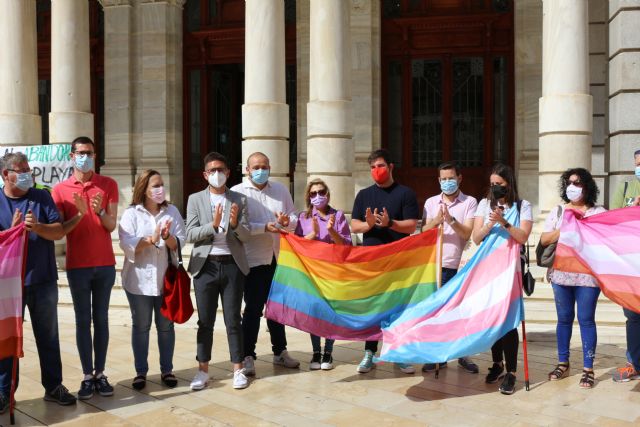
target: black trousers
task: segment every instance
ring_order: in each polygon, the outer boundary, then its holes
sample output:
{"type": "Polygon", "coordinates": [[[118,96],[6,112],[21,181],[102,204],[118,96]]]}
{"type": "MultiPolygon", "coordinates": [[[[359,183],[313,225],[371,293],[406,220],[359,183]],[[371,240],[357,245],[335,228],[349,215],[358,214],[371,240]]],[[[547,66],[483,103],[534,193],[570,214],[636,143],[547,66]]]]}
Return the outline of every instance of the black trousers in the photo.
{"type": "Polygon", "coordinates": [[[494,344],[491,348],[493,363],[501,363],[504,359],[507,372],[516,372],[517,368],[517,361],[519,342],[519,336],[517,328],[511,330],[498,340],[494,344]]]}
{"type": "MultiPolygon", "coordinates": [[[[251,268],[246,280],[244,296],[245,307],[242,319],[242,325],[244,340],[244,356],[250,356],[256,359],[256,352],[255,352],[260,326],[260,320],[263,315],[264,308],[267,301],[276,267],[276,261],[274,257],[271,264],[258,266],[251,268]]],[[[267,324],[271,340],[273,354],[278,355],[287,348],[285,329],[283,324],[268,319],[267,324]]]]}
{"type": "Polygon", "coordinates": [[[204,363],[210,361],[211,357],[213,341],[213,331],[219,297],[221,297],[230,355],[231,363],[241,363],[244,358],[241,319],[241,307],[245,277],[231,257],[227,260],[221,261],[208,260],[198,275],[194,277],[194,285],[198,315],[197,348],[197,361],[204,363]]]}

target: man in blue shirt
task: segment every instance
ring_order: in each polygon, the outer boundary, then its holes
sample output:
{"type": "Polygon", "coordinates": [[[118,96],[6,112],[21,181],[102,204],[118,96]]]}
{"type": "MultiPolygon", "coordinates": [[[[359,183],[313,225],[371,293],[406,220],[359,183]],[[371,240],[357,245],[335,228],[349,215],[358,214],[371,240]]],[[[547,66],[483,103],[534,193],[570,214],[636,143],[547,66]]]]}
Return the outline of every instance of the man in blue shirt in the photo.
{"type": "MultiPolygon", "coordinates": [[[[33,176],[27,158],[22,152],[8,153],[0,159],[0,172],[4,185],[0,193],[0,230],[6,230],[24,221],[29,234],[23,300],[23,313],[25,305],[29,308],[32,326],[40,361],[42,385],[45,389],[44,399],[63,405],[75,404],[76,399],[62,384],[62,371],[58,330],[57,307],[58,300],[57,273],[53,240],[62,238],[65,232],[55,205],[48,191],[33,188],[33,176]]],[[[9,404],[13,358],[0,359],[0,414],[6,410],[9,404]]]]}

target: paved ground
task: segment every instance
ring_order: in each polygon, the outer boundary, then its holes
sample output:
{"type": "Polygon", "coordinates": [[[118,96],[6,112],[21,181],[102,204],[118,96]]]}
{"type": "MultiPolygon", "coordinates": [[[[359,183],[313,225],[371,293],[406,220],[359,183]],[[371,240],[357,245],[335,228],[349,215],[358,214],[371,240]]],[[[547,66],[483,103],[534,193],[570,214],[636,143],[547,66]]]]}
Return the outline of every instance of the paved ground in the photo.
{"type": "MultiPolygon", "coordinates": [[[[616,343],[624,333],[620,331],[602,333],[596,363],[596,386],[592,391],[578,388],[581,358],[578,332],[573,335],[572,377],[556,382],[546,382],[546,375],[555,364],[555,345],[553,332],[540,330],[529,334],[529,358],[532,389],[527,393],[523,388],[523,369],[520,363],[517,392],[510,397],[498,394],[496,385],[486,385],[483,377],[491,361],[488,353],[474,356],[481,368],[480,376],[464,373],[454,365],[441,372],[439,380],[432,374],[405,375],[384,363],[367,375],[356,374],[355,368],[362,354],[362,343],[338,342],[334,351],[337,367],[331,371],[308,371],[310,344],[307,334],[288,328],[290,352],[303,362],[300,369],[292,370],[271,365],[267,333],[261,333],[259,345],[258,375],[246,390],[233,390],[231,386],[231,367],[223,328],[219,327],[215,334],[210,386],[203,391],[191,392],[187,386],[195,371],[195,320],[177,327],[177,342],[174,362],[176,375],[181,379],[177,388],[168,390],[160,385],[154,334],[151,341],[150,374],[146,389],[141,392],[132,390],[133,361],[130,343],[130,315],[128,310],[120,308],[110,311],[111,337],[107,363],[107,375],[116,388],[115,395],[109,398],[95,397],[89,401],[65,408],[43,401],[38,360],[29,322],[25,324],[25,357],[22,361],[20,387],[17,393],[16,424],[24,426],[51,424],[87,426],[128,425],[159,426],[262,425],[338,425],[342,426],[467,425],[504,426],[523,425],[587,425],[607,426],[640,425],[640,380],[618,385],[610,380],[610,370],[624,362],[624,347],[616,343]]],[[[72,307],[60,305],[60,327],[65,383],[73,392],[77,390],[82,376],[75,344],[72,307]]],[[[0,426],[10,425],[7,413],[0,415],[0,426]]]]}

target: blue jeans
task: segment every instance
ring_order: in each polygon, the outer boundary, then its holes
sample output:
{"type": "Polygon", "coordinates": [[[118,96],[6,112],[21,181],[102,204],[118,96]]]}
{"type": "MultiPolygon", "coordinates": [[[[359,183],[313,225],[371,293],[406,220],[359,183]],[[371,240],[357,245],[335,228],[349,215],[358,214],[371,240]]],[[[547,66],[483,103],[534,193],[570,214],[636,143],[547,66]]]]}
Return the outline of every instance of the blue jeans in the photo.
{"type": "Polygon", "coordinates": [[[76,340],[83,372],[86,375],[103,372],[105,368],[106,356],[109,339],[108,313],[111,291],[115,281],[115,266],[94,267],[73,269],[67,270],[67,275],[74,307],[76,323],[76,340]],[[92,319],[93,321],[94,335],[92,340],[91,329],[92,319]]]}
{"type": "Polygon", "coordinates": [[[633,364],[636,371],[640,371],[640,314],[627,309],[623,309],[625,317],[627,318],[626,325],[627,355],[629,362],[633,364]]]}
{"type": "MultiPolygon", "coordinates": [[[[59,342],[57,313],[58,293],[57,283],[54,281],[50,283],[27,286],[24,291],[23,312],[26,305],[29,309],[30,316],[41,368],[41,383],[47,392],[53,391],[56,387],[62,383],[62,371],[59,342]]],[[[0,361],[0,392],[8,394],[10,390],[13,358],[9,357],[0,361]]],[[[16,390],[18,386],[19,375],[16,377],[16,390]]]]}
{"type": "Polygon", "coordinates": [[[558,321],[556,330],[558,351],[558,358],[560,363],[569,363],[570,350],[569,350],[575,313],[575,307],[577,303],[577,315],[581,333],[583,354],[583,367],[589,369],[593,368],[597,341],[597,333],[595,321],[595,313],[597,302],[600,292],[600,288],[596,287],[574,286],[568,286],[552,284],[553,288],[558,321]]]}
{"type": "Polygon", "coordinates": [[[148,371],[149,332],[151,327],[152,315],[154,316],[157,333],[161,373],[171,373],[173,369],[172,361],[175,345],[175,334],[173,322],[160,313],[160,309],[162,305],[163,296],[150,296],[133,294],[125,290],[129,302],[132,318],[132,331],[131,340],[134,357],[134,366],[138,375],[146,375],[148,371]]]}

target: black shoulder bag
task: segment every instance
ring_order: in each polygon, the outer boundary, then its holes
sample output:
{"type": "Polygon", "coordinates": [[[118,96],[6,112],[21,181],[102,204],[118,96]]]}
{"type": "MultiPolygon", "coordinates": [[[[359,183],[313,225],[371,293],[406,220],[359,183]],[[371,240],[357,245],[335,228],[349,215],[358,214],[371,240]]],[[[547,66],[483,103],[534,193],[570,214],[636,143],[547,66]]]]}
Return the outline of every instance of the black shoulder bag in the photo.
{"type": "MultiPolygon", "coordinates": [[[[529,258],[529,246],[527,241],[521,247],[520,255],[521,263],[522,283],[524,292],[527,296],[531,296],[533,294],[535,286],[535,279],[530,271],[529,258]],[[524,270],[526,265],[526,271],[524,270]]],[[[518,200],[516,203],[518,211],[518,216],[520,217],[521,204],[522,200],[518,200]]]]}

